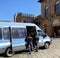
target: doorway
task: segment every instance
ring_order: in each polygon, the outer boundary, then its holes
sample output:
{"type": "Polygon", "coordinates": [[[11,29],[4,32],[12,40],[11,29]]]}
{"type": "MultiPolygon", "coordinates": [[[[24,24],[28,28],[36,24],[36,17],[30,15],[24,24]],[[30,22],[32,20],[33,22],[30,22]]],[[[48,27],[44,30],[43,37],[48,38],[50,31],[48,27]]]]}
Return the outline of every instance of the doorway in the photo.
{"type": "Polygon", "coordinates": [[[36,27],[34,26],[26,26],[27,32],[27,36],[32,33],[35,35],[37,35],[36,31],[36,27]]]}
{"type": "Polygon", "coordinates": [[[54,28],[53,26],[54,33],[54,37],[58,37],[59,39],[60,35],[60,26],[55,26],[54,28]]]}

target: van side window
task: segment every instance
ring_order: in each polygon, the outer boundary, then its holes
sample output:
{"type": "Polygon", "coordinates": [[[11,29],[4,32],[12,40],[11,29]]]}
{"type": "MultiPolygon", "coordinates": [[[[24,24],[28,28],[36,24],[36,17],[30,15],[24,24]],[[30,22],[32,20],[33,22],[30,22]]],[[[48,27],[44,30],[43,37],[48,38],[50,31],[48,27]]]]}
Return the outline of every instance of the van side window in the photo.
{"type": "Polygon", "coordinates": [[[46,34],[41,30],[36,31],[38,32],[38,36],[41,36],[46,34]]]}
{"type": "Polygon", "coordinates": [[[9,27],[8,29],[8,27],[4,27],[3,30],[4,39],[10,39],[9,27]]]}
{"type": "Polygon", "coordinates": [[[25,38],[26,36],[26,29],[24,28],[19,28],[18,32],[19,36],[19,38],[25,38]]]}
{"type": "Polygon", "coordinates": [[[2,39],[2,29],[0,27],[0,39],[2,39]]]}
{"type": "Polygon", "coordinates": [[[12,27],[12,38],[15,38],[13,39],[18,38],[25,38],[26,36],[26,32],[25,28],[18,28],[14,27],[13,29],[12,27]]]}

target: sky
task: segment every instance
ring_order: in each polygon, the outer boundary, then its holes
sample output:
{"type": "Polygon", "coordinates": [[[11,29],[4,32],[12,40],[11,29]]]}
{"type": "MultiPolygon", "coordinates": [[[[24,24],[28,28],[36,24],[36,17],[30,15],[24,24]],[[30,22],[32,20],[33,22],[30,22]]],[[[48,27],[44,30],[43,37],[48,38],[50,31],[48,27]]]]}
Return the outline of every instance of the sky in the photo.
{"type": "Polygon", "coordinates": [[[0,0],[0,20],[6,20],[13,21],[14,19],[14,14],[20,12],[26,14],[24,13],[28,14],[31,14],[36,16],[41,14],[41,4],[37,2],[39,0],[0,0]]]}

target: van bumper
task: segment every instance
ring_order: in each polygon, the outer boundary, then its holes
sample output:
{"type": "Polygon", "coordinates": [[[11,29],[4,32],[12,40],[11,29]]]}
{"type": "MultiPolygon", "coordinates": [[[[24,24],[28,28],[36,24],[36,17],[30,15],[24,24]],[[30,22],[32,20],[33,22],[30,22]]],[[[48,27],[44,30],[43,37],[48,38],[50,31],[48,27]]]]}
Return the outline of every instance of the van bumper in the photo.
{"type": "Polygon", "coordinates": [[[0,54],[5,53],[5,48],[0,48],[0,54]]]}

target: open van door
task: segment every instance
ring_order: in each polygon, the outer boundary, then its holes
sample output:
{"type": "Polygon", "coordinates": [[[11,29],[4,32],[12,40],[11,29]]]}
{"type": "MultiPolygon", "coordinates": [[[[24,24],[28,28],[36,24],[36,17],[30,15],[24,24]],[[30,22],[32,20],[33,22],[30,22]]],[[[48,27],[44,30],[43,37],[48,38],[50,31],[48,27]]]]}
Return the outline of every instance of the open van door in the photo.
{"type": "Polygon", "coordinates": [[[9,38],[9,43],[11,44],[7,48],[5,52],[6,56],[12,56],[14,53],[13,53],[13,48],[12,48],[12,33],[11,33],[11,27],[8,27],[8,28],[4,28],[4,31],[8,31],[6,33],[4,32],[4,35],[5,37],[4,38],[6,38],[6,39],[9,38]],[[7,36],[7,37],[6,37],[7,36]]]}
{"type": "Polygon", "coordinates": [[[9,36],[10,40],[10,46],[7,50],[6,52],[7,56],[12,56],[13,54],[13,52],[23,50],[25,49],[25,43],[26,33],[26,29],[23,27],[9,27],[9,32],[10,38],[9,36]]]}
{"type": "Polygon", "coordinates": [[[25,43],[26,33],[26,29],[23,27],[12,27],[12,43],[13,51],[15,51],[24,50],[25,48],[25,43]]]}

